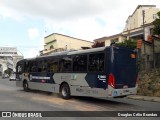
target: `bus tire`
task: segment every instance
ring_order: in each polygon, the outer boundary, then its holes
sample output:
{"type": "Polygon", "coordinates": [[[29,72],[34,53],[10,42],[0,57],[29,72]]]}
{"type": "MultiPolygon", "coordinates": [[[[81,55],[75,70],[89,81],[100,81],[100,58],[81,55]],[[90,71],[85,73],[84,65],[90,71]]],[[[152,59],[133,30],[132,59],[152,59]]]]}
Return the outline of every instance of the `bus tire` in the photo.
{"type": "Polygon", "coordinates": [[[23,87],[24,91],[28,92],[29,90],[28,82],[25,80],[23,83],[23,87]]]}
{"type": "Polygon", "coordinates": [[[64,83],[64,85],[63,83],[60,89],[60,94],[63,99],[70,99],[71,98],[70,93],[70,89],[68,84],[64,83]]]}

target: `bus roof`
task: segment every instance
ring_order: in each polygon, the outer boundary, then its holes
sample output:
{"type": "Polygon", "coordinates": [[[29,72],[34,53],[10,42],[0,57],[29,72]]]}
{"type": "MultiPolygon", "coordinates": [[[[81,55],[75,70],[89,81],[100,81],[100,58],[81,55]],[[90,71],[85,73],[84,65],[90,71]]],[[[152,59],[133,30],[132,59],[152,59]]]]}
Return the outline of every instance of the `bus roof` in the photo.
{"type": "Polygon", "coordinates": [[[24,60],[33,60],[37,58],[43,58],[48,57],[55,56],[68,55],[66,54],[70,51],[62,51],[60,52],[56,52],[49,55],[41,56],[31,58],[23,59],[24,60]]]}
{"type": "Polygon", "coordinates": [[[68,53],[67,55],[81,54],[88,53],[97,52],[102,51],[107,47],[97,47],[99,48],[95,48],[83,50],[73,51],[68,53]]]}
{"type": "Polygon", "coordinates": [[[24,59],[21,61],[26,60],[34,60],[38,58],[42,58],[42,59],[46,57],[59,56],[64,55],[68,55],[81,54],[87,53],[98,52],[102,51],[107,47],[97,47],[99,48],[95,48],[83,50],[71,51],[66,51],[56,52],[49,55],[44,56],[40,56],[31,58],[24,59]]]}

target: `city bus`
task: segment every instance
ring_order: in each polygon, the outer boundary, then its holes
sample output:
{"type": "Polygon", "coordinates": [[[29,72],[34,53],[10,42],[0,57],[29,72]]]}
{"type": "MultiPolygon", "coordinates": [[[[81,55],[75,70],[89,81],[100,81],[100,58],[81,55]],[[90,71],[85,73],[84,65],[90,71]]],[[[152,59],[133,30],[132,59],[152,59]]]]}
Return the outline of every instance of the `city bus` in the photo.
{"type": "Polygon", "coordinates": [[[108,47],[102,47],[83,50],[71,51],[56,52],[49,55],[36,57],[29,59],[24,59],[19,61],[16,66],[16,86],[21,87],[26,91],[33,90],[37,90],[60,94],[63,99],[68,99],[72,96],[76,96],[99,97],[111,97],[115,98],[135,94],[137,93],[137,52],[129,48],[124,47],[112,46],[108,47]]]}

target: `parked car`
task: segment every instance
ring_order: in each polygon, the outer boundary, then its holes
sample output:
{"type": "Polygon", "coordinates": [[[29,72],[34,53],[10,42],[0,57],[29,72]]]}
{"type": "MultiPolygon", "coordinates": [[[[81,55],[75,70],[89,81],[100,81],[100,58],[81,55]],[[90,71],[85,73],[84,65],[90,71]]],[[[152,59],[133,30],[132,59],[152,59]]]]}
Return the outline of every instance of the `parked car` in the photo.
{"type": "Polygon", "coordinates": [[[3,74],[2,78],[9,78],[9,75],[7,74],[3,74]]]}
{"type": "Polygon", "coordinates": [[[16,77],[16,75],[15,74],[11,74],[9,78],[10,81],[15,81],[16,77]]]}

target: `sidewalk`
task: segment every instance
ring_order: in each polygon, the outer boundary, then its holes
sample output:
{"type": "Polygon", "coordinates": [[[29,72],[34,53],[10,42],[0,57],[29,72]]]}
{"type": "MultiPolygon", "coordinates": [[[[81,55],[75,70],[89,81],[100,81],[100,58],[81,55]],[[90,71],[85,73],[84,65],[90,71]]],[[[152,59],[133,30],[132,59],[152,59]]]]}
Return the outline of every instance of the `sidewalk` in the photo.
{"type": "Polygon", "coordinates": [[[135,95],[131,95],[126,97],[129,99],[142,100],[147,101],[160,102],[160,97],[155,97],[145,96],[135,95]]]}

